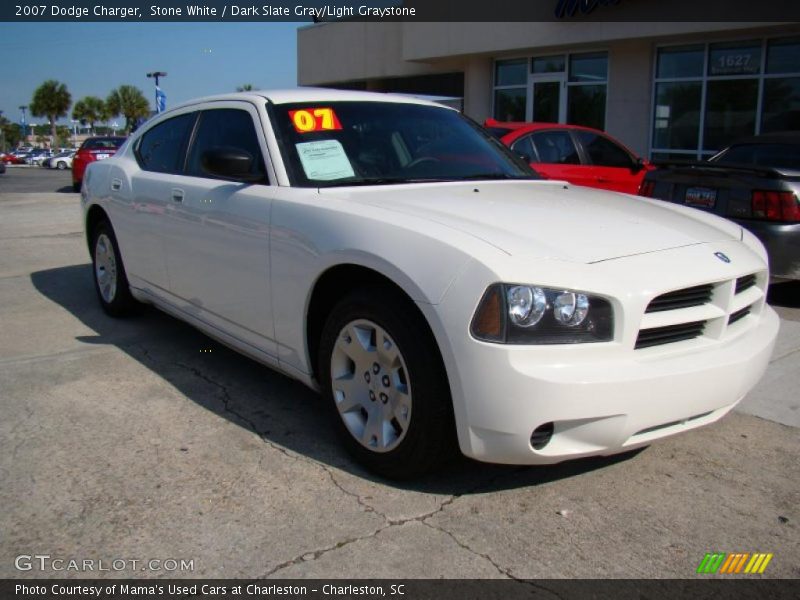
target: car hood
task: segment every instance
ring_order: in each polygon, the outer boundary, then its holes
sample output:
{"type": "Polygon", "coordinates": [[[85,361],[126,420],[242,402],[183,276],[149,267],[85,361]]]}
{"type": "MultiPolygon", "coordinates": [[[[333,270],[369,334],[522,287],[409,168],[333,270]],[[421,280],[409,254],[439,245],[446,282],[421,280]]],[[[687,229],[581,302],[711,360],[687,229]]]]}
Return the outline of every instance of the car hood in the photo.
{"type": "Polygon", "coordinates": [[[574,262],[589,263],[703,243],[740,239],[740,227],[717,218],[712,225],[706,216],[662,202],[552,181],[498,181],[494,182],[428,183],[384,186],[321,188],[320,193],[375,206],[390,211],[418,217],[471,235],[513,256],[548,258],[574,262]]]}

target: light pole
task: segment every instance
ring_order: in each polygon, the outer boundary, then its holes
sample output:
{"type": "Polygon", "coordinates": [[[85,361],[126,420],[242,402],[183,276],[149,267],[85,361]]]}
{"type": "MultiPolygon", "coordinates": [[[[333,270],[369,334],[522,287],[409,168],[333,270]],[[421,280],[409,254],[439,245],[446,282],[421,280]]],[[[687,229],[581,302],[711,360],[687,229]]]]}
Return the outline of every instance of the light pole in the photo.
{"type": "Polygon", "coordinates": [[[21,125],[23,142],[26,143],[27,141],[27,132],[26,117],[26,113],[27,105],[22,105],[18,107],[22,112],[22,118],[21,125]]]}
{"type": "Polygon", "coordinates": [[[4,111],[0,110],[0,152],[4,153],[6,148],[5,147],[5,140],[3,123],[2,116],[4,111]]]}
{"type": "Polygon", "coordinates": [[[79,122],[79,120],[72,119],[71,122],[73,125],[73,147],[77,147],[77,126],[79,122]]]}
{"type": "Polygon", "coordinates": [[[167,76],[167,72],[155,71],[153,72],[147,73],[147,77],[155,79],[155,99],[156,111],[159,113],[164,111],[166,107],[166,95],[160,90],[159,83],[159,78],[167,76]]]}

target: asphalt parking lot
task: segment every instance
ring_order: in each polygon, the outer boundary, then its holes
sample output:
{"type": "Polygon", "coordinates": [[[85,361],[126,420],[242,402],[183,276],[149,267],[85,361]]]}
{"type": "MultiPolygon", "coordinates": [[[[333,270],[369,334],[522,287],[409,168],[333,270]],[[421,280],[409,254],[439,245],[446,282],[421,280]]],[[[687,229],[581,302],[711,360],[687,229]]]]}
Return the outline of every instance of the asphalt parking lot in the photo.
{"type": "Polygon", "coordinates": [[[0,577],[102,576],[435,578],[692,577],[706,552],[773,552],[765,577],[800,578],[800,289],[796,284],[774,285],[771,298],[782,316],[781,335],[767,375],[737,410],[715,425],[661,442],[638,453],[542,468],[512,468],[461,461],[423,481],[400,485],[376,479],[354,465],[337,444],[320,399],[306,388],[218,345],[187,325],[151,309],[126,322],[111,320],[101,312],[94,295],[77,194],[71,193],[69,172],[13,167],[0,177],[0,355],[0,577]],[[36,554],[66,559],[127,560],[125,569],[100,572],[18,571],[15,557],[36,554]],[[193,561],[192,571],[144,570],[130,560],[193,561]]]}

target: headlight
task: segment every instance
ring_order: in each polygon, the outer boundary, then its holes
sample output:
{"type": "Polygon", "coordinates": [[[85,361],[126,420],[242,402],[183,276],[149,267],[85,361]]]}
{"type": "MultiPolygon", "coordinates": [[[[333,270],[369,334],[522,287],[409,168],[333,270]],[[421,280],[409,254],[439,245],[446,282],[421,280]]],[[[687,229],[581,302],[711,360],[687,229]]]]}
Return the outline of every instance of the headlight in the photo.
{"type": "Polygon", "coordinates": [[[608,300],[578,291],[517,284],[494,284],[487,289],[474,315],[471,326],[471,333],[475,338],[486,341],[513,344],[564,344],[609,341],[613,339],[613,310],[608,300]]]}

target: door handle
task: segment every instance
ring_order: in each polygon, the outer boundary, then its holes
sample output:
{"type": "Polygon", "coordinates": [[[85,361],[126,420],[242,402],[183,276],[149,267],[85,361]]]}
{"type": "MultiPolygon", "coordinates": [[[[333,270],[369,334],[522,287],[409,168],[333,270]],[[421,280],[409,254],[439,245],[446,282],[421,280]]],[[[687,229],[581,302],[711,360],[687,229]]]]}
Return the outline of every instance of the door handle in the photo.
{"type": "Polygon", "coordinates": [[[184,196],[184,192],[182,189],[174,188],[171,192],[171,197],[174,202],[183,202],[184,196]]]}
{"type": "Polygon", "coordinates": [[[111,183],[111,187],[112,191],[118,191],[120,190],[122,185],[122,181],[119,179],[113,179],[111,183]]]}

